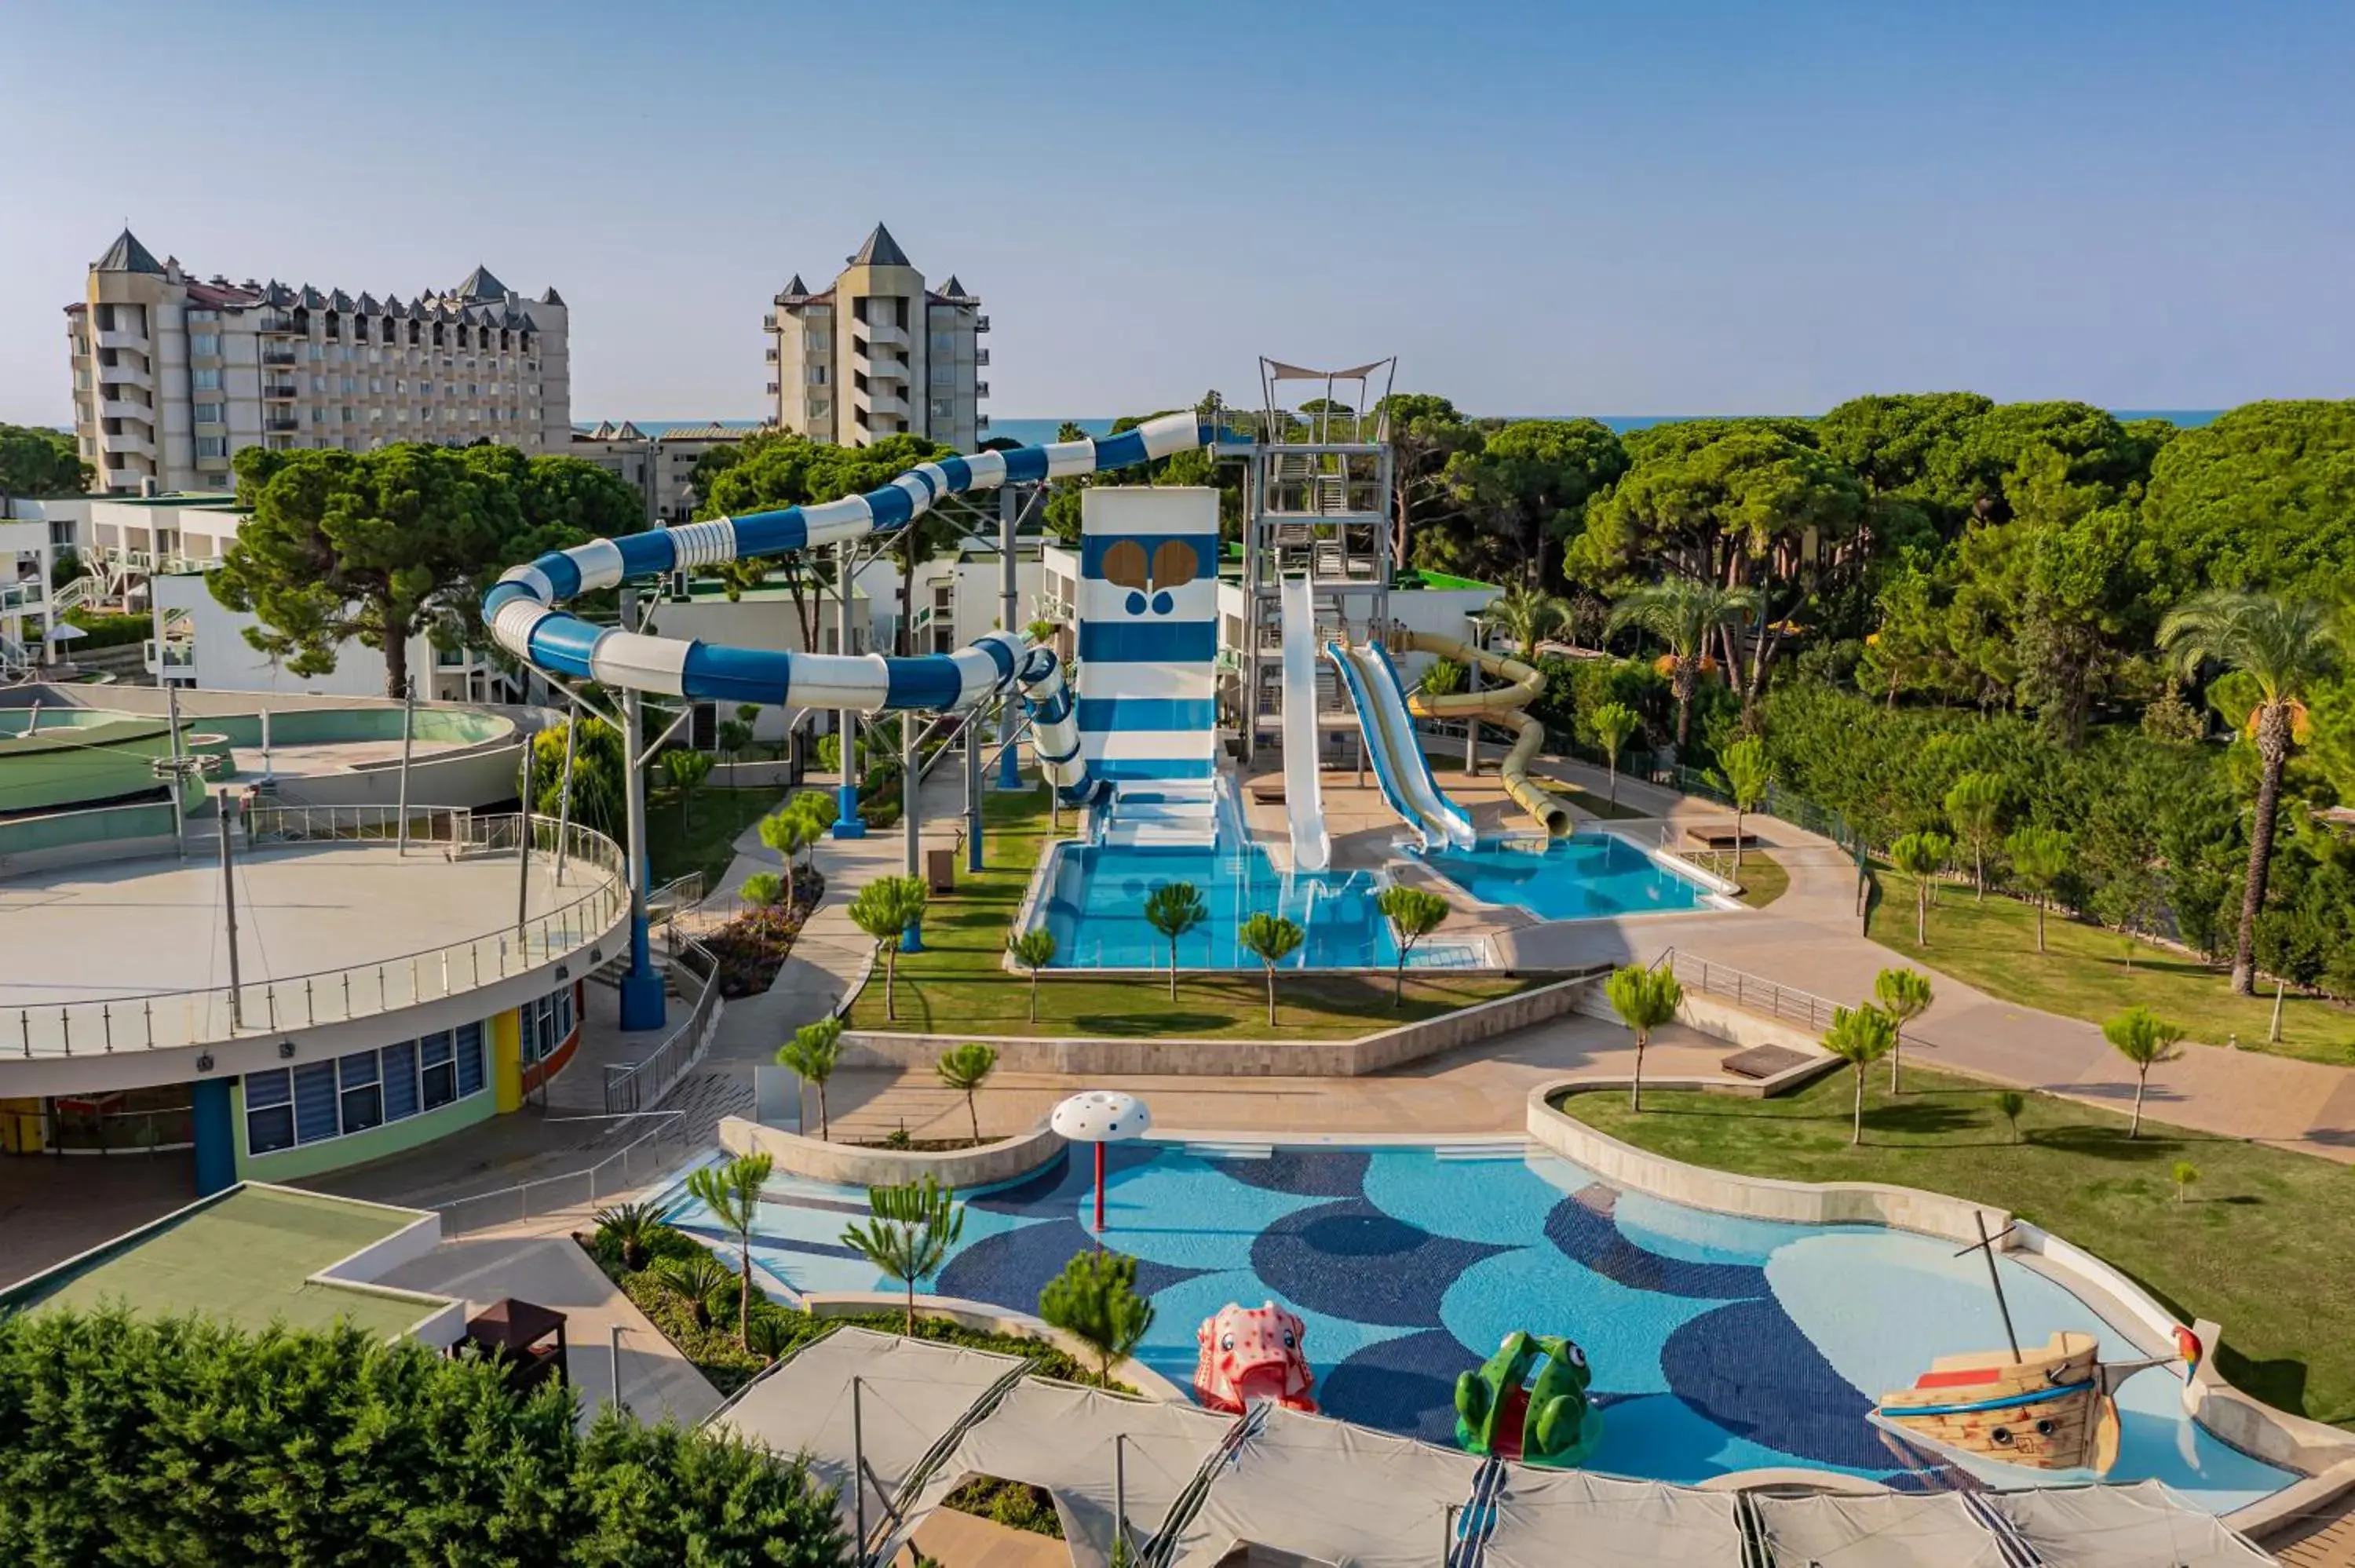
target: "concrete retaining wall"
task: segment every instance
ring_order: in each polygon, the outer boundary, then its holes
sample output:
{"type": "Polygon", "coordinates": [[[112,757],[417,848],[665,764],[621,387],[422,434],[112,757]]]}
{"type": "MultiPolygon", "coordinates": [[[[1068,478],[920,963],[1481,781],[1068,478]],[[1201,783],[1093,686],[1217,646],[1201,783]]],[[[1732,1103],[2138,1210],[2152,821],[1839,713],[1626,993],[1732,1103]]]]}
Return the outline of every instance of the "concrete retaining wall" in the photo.
{"type": "Polygon", "coordinates": [[[1636,1149],[1554,1109],[1549,1102],[1556,1094],[1584,1091],[1595,1086],[1564,1081],[1538,1086],[1528,1097],[1528,1129],[1531,1138],[1564,1158],[1617,1185],[1703,1210],[1799,1224],[1870,1224],[1917,1232],[1960,1243],[1978,1241],[1974,1216],[1983,1217],[1988,1235],[1998,1234],[2010,1220],[2008,1213],[1947,1195],[1902,1187],[1868,1182],[1814,1183],[1744,1176],[1687,1164],[1636,1149]]]}
{"type": "Polygon", "coordinates": [[[810,1139],[734,1117],[722,1118],[718,1128],[719,1143],[732,1154],[768,1153],[780,1173],[847,1186],[892,1185],[920,1181],[929,1172],[948,1187],[969,1189],[1016,1178],[1042,1166],[1062,1150],[1064,1140],[1043,1122],[1028,1133],[971,1150],[944,1151],[900,1150],[868,1148],[810,1139]]]}
{"type": "Polygon", "coordinates": [[[855,1032],[843,1035],[844,1066],[930,1067],[951,1046],[977,1039],[996,1048],[1004,1070],[1092,1075],[1121,1075],[1356,1076],[1370,1074],[1572,1012],[1595,979],[1582,976],[1348,1042],[1151,1039],[1054,1039],[855,1032]]]}

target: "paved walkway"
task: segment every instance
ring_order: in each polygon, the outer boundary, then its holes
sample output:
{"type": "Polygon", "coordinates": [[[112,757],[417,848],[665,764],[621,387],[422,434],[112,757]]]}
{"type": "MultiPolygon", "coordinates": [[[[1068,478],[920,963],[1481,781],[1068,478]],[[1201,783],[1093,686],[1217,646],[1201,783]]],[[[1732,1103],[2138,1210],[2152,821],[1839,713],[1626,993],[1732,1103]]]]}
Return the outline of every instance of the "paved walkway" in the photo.
{"type": "Polygon", "coordinates": [[[717,1392],[570,1236],[570,1230],[590,1224],[585,1213],[555,1215],[515,1229],[481,1233],[449,1242],[387,1274],[378,1283],[464,1298],[471,1315],[504,1298],[515,1297],[565,1313],[569,1377],[581,1396],[579,1420],[584,1428],[614,1393],[616,1367],[623,1404],[649,1424],[668,1417],[686,1425],[701,1421],[720,1403],[717,1392]]]}
{"type": "MultiPolygon", "coordinates": [[[[1935,972],[1936,953],[1886,948],[1858,932],[1853,863],[1837,844],[1773,819],[1752,818],[1757,835],[1791,871],[1791,890],[1763,911],[1582,923],[1526,933],[1518,939],[1522,962],[1549,964],[1650,961],[1670,947],[1849,1004],[1870,997],[1874,975],[1884,966],[1910,965],[1935,972]]],[[[2179,1060],[2152,1069],[2147,1108],[2153,1118],[2199,1131],[2254,1139],[2355,1164],[2355,1071],[2292,1058],[2187,1043],[2179,1060]]],[[[2094,1024],[2000,1001],[1950,977],[1936,977],[1936,1003],[1910,1031],[1933,1050],[1924,1062],[2123,1110],[2132,1103],[2134,1076],[2094,1024]]],[[[1678,815],[1731,821],[1726,810],[1685,801],[1678,815]]],[[[1560,770],[1589,789],[1600,784],[1600,772],[1568,764],[1560,770]]]]}

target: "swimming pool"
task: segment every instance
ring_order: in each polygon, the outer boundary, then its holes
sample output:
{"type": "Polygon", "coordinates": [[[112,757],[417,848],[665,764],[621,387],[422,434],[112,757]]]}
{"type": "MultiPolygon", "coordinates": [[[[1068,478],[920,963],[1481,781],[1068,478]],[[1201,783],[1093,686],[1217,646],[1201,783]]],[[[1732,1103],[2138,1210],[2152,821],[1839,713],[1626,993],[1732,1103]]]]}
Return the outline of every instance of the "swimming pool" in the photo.
{"type": "Polygon", "coordinates": [[[1156,888],[1182,880],[1199,888],[1211,912],[1207,922],[1179,940],[1178,958],[1180,968],[1258,968],[1260,962],[1236,940],[1240,926],[1253,913],[1283,915],[1303,927],[1305,941],[1281,968],[1387,967],[1396,962],[1395,938],[1372,902],[1380,884],[1371,873],[1279,873],[1257,845],[1231,848],[1066,843],[1059,846],[1039,896],[1039,917],[1056,938],[1056,969],[1167,969],[1170,945],[1144,917],[1145,903],[1156,888]]]}
{"type": "MultiPolygon", "coordinates": [[[[1191,1384],[1198,1324],[1228,1302],[1277,1301],[1304,1318],[1320,1406],[1333,1415],[1452,1446],[1454,1378],[1478,1364],[1511,1329],[1570,1335],[1587,1351],[1605,1422],[1596,1471],[1685,1482],[1762,1466],[1796,1464],[1937,1487],[1864,1418],[1875,1393],[1909,1384],[1935,1355],[2002,1345],[2002,1327],[1979,1260],[1933,1238],[1869,1226],[1805,1226],[1721,1216],[1619,1190],[1558,1157],[1509,1145],[1492,1149],[1284,1147],[1235,1150],[1151,1143],[1111,1146],[1107,1245],[1134,1255],[1157,1312],[1139,1356],[1181,1387],[1191,1384]]],[[[969,1193],[961,1245],[930,1289],[1033,1313],[1040,1286],[1091,1245],[1088,1161],[1066,1154],[1032,1176],[969,1193]]],[[[2158,1478],[2202,1507],[2225,1513],[2296,1478],[2217,1442],[2181,1414],[2179,1378],[2159,1368],[2128,1379],[2117,1393],[2125,1429],[2114,1481],[2158,1478]]],[[[864,1191],[778,1179],[758,1211],[752,1253],[766,1272],[798,1290],[893,1289],[840,1236],[846,1223],[868,1212],[864,1191]]],[[[2036,1343],[2061,1328],[2094,1330],[2108,1360],[2136,1356],[2127,1340],[2050,1278],[2004,1258],[2006,1290],[2021,1340],[2036,1343]]],[[[676,1222],[725,1246],[727,1235],[680,1189],[665,1200],[676,1222]]],[[[1995,1486],[2034,1484],[2037,1475],[1990,1464],[1982,1478],[1995,1486]]]]}
{"type": "Polygon", "coordinates": [[[1548,842],[1527,838],[1482,838],[1469,850],[1438,848],[1412,852],[1479,901],[1522,907],[1549,919],[1581,919],[1644,913],[1684,911],[1710,906],[1710,891],[1696,881],[1665,867],[1639,847],[1613,833],[1584,832],[1548,842]]]}

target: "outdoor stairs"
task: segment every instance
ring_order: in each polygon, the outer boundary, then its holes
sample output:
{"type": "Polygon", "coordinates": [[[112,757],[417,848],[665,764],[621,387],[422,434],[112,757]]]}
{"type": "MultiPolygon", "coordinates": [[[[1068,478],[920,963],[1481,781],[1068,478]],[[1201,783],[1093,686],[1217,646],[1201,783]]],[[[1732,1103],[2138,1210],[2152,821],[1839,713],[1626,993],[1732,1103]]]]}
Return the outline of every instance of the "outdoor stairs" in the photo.
{"type": "Polygon", "coordinates": [[[1213,847],[1217,838],[1217,802],[1214,780],[1166,780],[1120,786],[1111,805],[1101,842],[1107,844],[1133,846],[1213,847]]]}

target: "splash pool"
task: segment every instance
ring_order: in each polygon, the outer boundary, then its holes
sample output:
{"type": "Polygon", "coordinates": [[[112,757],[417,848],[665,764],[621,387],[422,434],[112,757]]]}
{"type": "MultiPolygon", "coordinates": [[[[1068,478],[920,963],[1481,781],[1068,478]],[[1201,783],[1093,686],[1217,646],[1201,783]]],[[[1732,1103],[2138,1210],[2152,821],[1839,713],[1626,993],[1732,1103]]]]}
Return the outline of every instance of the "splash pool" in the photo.
{"type": "MultiPolygon", "coordinates": [[[[1586,1349],[1605,1419],[1596,1471],[1689,1483],[1754,1467],[1798,1464],[1927,1487],[1944,1484],[1865,1420],[1874,1393],[1909,1383],[1934,1356],[2002,1344],[2002,1327],[1979,1260],[1934,1239],[1876,1227],[1791,1225],[1717,1215],[1623,1191],[1553,1155],[1519,1149],[1202,1148],[1150,1143],[1112,1146],[1107,1245],[1134,1255],[1157,1311],[1140,1358],[1182,1387],[1195,1370],[1195,1326],[1227,1302],[1277,1301],[1303,1317],[1321,1407],[1345,1419],[1452,1445],[1454,1382],[1515,1329],[1570,1335],[1586,1349]]],[[[1062,1157],[1030,1177],[970,1193],[962,1244],[931,1289],[1028,1312],[1069,1256],[1091,1245],[1087,1162],[1062,1157]]],[[[2203,1509],[2229,1512],[2296,1478],[2217,1442],[2181,1414],[2177,1376],[2163,1367],[2131,1377],[2119,1391],[2124,1446],[2110,1480],[2159,1478],[2203,1509]]],[[[867,1213],[865,1192],[780,1179],[758,1210],[753,1256],[772,1278],[797,1291],[891,1288],[840,1236],[846,1223],[867,1213]]],[[[2137,1354],[2125,1336],[2051,1279],[2008,1258],[2000,1263],[2020,1339],[2034,1343],[2063,1327],[2096,1332],[2106,1360],[2137,1354]]],[[[725,1235],[681,1189],[666,1199],[675,1221],[717,1243],[725,1235]]],[[[1981,1478],[1998,1487],[2035,1483],[2036,1474],[1987,1465],[1981,1478]]]]}
{"type": "Polygon", "coordinates": [[[1412,851],[1434,870],[1482,902],[1522,907],[1548,919],[1578,919],[1646,913],[1685,911],[1710,906],[1711,893],[1700,884],[1665,866],[1627,840],[1607,832],[1583,832],[1549,842],[1519,838],[1481,838],[1473,848],[1412,851]]]}
{"type": "Polygon", "coordinates": [[[1156,888],[1183,880],[1199,888],[1211,912],[1207,922],[1179,940],[1178,960],[1180,968],[1256,969],[1260,960],[1241,947],[1236,933],[1251,914],[1278,913],[1303,927],[1305,943],[1281,968],[1386,968],[1396,959],[1395,941],[1373,901],[1380,882],[1371,873],[1277,873],[1265,852],[1247,842],[1239,848],[1067,843],[1059,847],[1041,891],[1038,916],[1057,939],[1053,967],[1082,969],[1166,969],[1171,959],[1169,943],[1145,919],[1144,904],[1156,888]]]}

